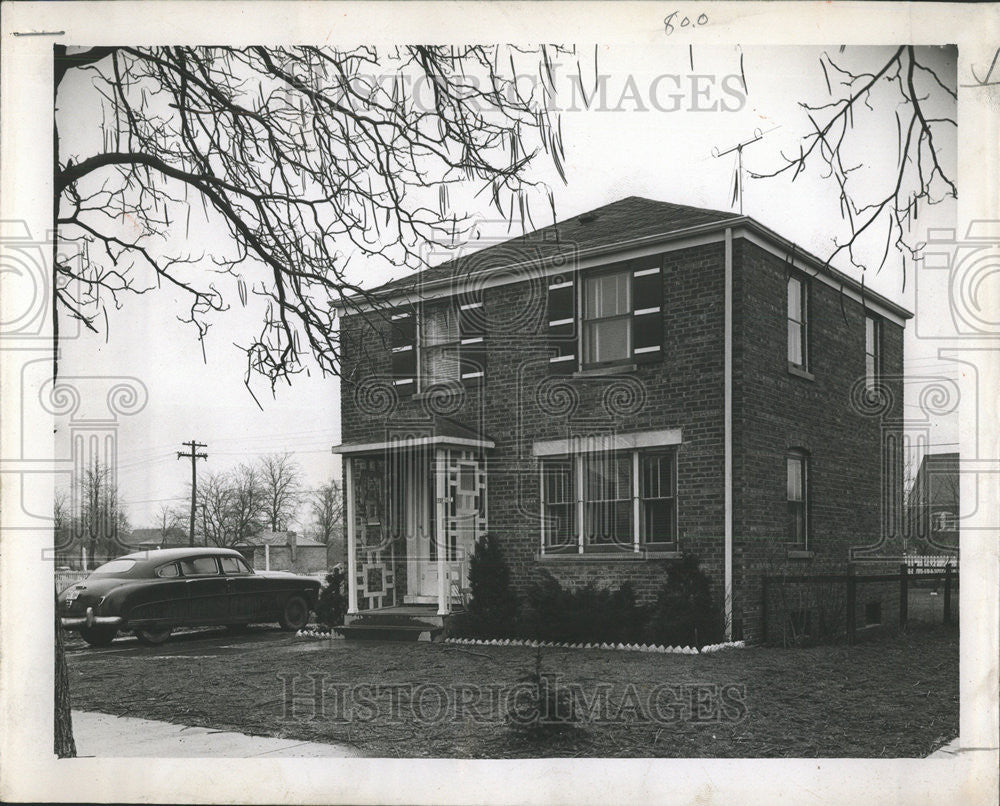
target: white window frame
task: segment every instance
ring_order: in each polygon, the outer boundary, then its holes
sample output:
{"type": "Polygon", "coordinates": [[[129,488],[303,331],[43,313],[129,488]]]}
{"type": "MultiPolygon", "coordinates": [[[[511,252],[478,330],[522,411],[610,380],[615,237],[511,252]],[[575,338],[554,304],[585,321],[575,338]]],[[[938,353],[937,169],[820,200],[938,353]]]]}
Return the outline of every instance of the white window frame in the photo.
{"type": "Polygon", "coordinates": [[[786,291],[784,303],[784,308],[786,324],[786,356],[789,367],[808,372],[811,366],[809,345],[810,291],[808,279],[796,273],[789,273],[786,282],[786,291]],[[788,304],[789,294],[793,282],[797,283],[799,288],[800,319],[792,319],[788,311],[788,304]],[[801,353],[801,362],[794,361],[791,356],[792,343],[788,331],[788,325],[794,321],[799,327],[799,345],[801,353]]]}
{"type": "Polygon", "coordinates": [[[880,319],[870,314],[866,314],[865,319],[865,368],[866,390],[870,392],[875,390],[876,385],[881,381],[882,375],[882,324],[880,319]],[[869,351],[869,325],[871,329],[872,339],[871,351],[869,351]],[[869,371],[869,357],[871,357],[871,371],[869,371]]]}
{"type": "MultiPolygon", "coordinates": [[[[632,554],[641,554],[649,545],[661,550],[678,542],[679,499],[678,494],[678,456],[675,444],[644,448],[623,448],[608,450],[609,453],[629,456],[631,471],[631,518],[632,554]],[[674,533],[671,540],[650,540],[643,530],[642,517],[642,482],[640,473],[643,455],[670,455],[673,463],[672,470],[674,522],[674,533]]],[[[539,456],[540,510],[540,524],[541,528],[540,551],[541,555],[558,556],[572,552],[561,546],[557,548],[548,545],[549,528],[545,501],[546,479],[546,461],[571,462],[575,493],[576,554],[613,555],[627,552],[602,547],[625,544],[607,544],[587,543],[585,529],[586,499],[586,459],[601,451],[579,451],[571,454],[547,454],[539,456]]]]}

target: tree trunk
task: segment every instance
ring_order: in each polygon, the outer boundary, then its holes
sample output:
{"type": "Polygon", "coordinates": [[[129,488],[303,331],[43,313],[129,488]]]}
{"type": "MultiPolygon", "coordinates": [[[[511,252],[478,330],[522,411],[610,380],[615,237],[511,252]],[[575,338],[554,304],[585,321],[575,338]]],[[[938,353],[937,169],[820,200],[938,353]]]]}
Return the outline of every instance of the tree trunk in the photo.
{"type": "Polygon", "coordinates": [[[68,672],[66,664],[62,636],[62,630],[59,619],[57,606],[54,624],[55,636],[55,687],[54,720],[54,752],[60,758],[74,758],[77,754],[72,726],[71,707],[68,679],[68,672]]]}

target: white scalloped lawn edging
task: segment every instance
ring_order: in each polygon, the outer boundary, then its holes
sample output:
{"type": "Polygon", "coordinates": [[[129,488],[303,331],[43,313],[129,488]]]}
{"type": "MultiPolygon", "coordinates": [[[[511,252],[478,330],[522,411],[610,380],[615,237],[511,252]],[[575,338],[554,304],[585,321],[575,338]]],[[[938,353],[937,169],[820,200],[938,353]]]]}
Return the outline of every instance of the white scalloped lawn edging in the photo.
{"type": "Polygon", "coordinates": [[[344,639],[344,636],[334,631],[327,632],[314,629],[303,629],[296,632],[296,638],[335,640],[340,639],[344,639]]]}
{"type": "Polygon", "coordinates": [[[492,639],[446,638],[445,643],[457,645],[492,646],[513,646],[537,648],[595,649],[609,651],[626,651],[668,654],[696,654],[713,653],[725,649],[745,649],[745,641],[734,641],[712,644],[697,648],[688,646],[678,647],[647,644],[564,643],[517,639],[492,639]]]}

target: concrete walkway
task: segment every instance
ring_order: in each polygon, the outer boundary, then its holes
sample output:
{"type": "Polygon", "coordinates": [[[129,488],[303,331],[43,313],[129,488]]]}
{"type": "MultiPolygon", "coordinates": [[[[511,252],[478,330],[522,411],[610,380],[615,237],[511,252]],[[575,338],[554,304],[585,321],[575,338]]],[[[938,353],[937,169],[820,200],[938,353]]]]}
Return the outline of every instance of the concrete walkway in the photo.
{"type": "Polygon", "coordinates": [[[243,758],[254,757],[359,757],[363,754],[351,746],[266,737],[258,737],[200,727],[192,727],[153,720],[74,710],[72,714],[72,724],[78,757],[143,757],[154,758],[199,757],[243,758]]]}

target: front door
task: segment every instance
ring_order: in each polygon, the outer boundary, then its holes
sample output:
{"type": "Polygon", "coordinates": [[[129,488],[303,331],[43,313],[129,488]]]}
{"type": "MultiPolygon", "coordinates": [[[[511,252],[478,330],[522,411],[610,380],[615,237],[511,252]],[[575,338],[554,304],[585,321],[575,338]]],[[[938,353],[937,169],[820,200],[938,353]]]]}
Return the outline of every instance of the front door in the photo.
{"type": "Polygon", "coordinates": [[[394,473],[400,496],[397,500],[400,510],[397,515],[406,539],[406,572],[407,582],[404,597],[405,603],[437,603],[437,556],[433,539],[435,523],[434,481],[432,467],[432,454],[428,451],[417,450],[404,452],[398,458],[394,473]]]}

